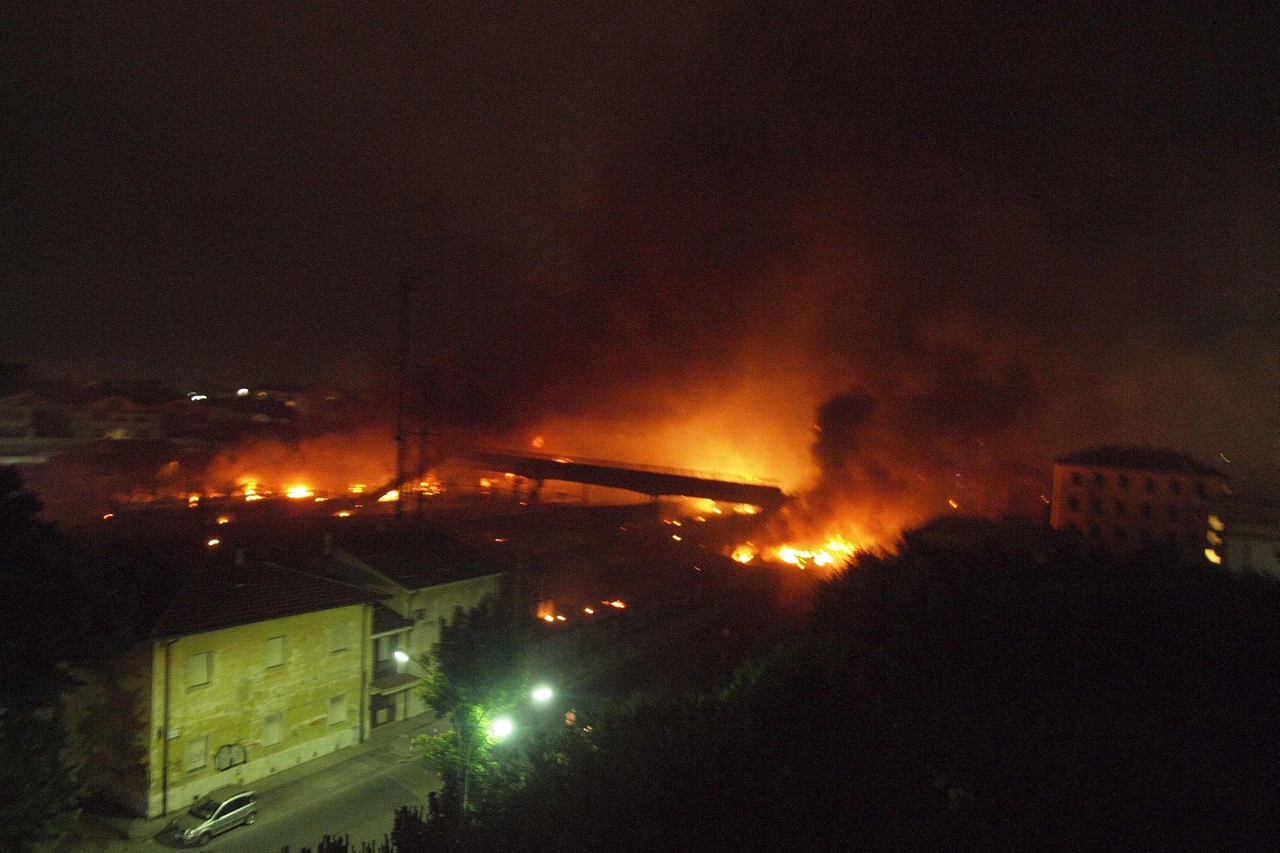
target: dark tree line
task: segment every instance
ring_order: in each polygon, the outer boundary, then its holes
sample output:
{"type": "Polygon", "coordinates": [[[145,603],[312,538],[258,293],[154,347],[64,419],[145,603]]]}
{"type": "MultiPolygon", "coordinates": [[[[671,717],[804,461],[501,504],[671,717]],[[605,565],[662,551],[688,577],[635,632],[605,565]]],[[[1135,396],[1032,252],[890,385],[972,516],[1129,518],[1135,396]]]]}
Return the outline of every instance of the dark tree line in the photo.
{"type": "Polygon", "coordinates": [[[599,712],[589,725],[543,736],[499,756],[492,785],[468,813],[426,817],[398,853],[432,850],[885,850],[1256,850],[1280,847],[1280,581],[1182,561],[1173,553],[1151,552],[1124,559],[1087,551],[1072,537],[977,523],[959,536],[934,527],[908,534],[897,555],[865,555],[819,588],[809,629],[738,672],[734,681],[715,696],[639,699],[599,712]]]}

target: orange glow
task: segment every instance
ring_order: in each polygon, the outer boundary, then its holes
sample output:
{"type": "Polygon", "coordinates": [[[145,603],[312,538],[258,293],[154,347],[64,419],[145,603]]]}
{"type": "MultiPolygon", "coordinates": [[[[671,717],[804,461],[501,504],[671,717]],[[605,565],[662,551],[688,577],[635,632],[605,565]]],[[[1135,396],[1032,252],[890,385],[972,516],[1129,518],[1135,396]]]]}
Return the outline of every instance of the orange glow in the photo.
{"type": "Polygon", "coordinates": [[[378,502],[394,502],[399,500],[400,495],[399,490],[393,489],[382,496],[378,498],[378,502]]]}
{"type": "Polygon", "coordinates": [[[758,552],[750,542],[737,547],[731,554],[731,558],[736,561],[743,564],[749,563],[756,557],[758,552]]]}
{"type": "Polygon", "coordinates": [[[540,449],[545,445],[545,440],[543,436],[539,435],[532,440],[531,445],[534,449],[540,449]]]}
{"type": "Polygon", "coordinates": [[[287,488],[285,493],[288,498],[295,499],[313,497],[314,493],[307,485],[295,485],[287,488]]]}
{"type": "Polygon", "coordinates": [[[625,609],[627,605],[622,601],[616,599],[612,601],[603,601],[601,602],[617,609],[625,609]]]}
{"type": "Polygon", "coordinates": [[[583,609],[584,613],[588,614],[589,615],[594,614],[594,609],[590,607],[584,607],[583,609]]]}
{"type": "Polygon", "coordinates": [[[216,522],[219,525],[224,525],[230,523],[232,517],[225,515],[221,515],[217,517],[216,522]]]}
{"type": "Polygon", "coordinates": [[[108,520],[114,518],[114,513],[109,513],[103,514],[103,520],[108,520]]]}
{"type": "Polygon", "coordinates": [[[950,499],[948,502],[951,507],[958,509],[960,504],[954,499],[950,499]]]}
{"type": "Polygon", "coordinates": [[[334,516],[340,518],[346,518],[352,515],[351,511],[343,510],[335,513],[334,512],[334,516]]]}
{"type": "Polygon", "coordinates": [[[556,621],[556,617],[551,614],[547,614],[541,617],[544,621],[551,622],[556,621]]]}
{"type": "Polygon", "coordinates": [[[838,562],[848,560],[857,550],[857,546],[837,534],[820,546],[803,548],[790,545],[783,545],[772,550],[771,556],[781,562],[804,569],[811,565],[817,567],[833,566],[838,562]]]}
{"type": "Polygon", "coordinates": [[[198,505],[200,500],[200,494],[193,494],[188,497],[188,506],[194,507],[198,505]]]}
{"type": "Polygon", "coordinates": [[[367,488],[366,484],[360,483],[362,484],[353,484],[348,487],[348,491],[353,494],[358,495],[363,494],[367,488]]]}
{"type": "Polygon", "coordinates": [[[210,538],[206,544],[211,547],[220,544],[220,540],[217,538],[210,538]]]}
{"type": "Polygon", "coordinates": [[[554,617],[556,621],[566,621],[566,617],[563,615],[558,615],[554,617]]]}

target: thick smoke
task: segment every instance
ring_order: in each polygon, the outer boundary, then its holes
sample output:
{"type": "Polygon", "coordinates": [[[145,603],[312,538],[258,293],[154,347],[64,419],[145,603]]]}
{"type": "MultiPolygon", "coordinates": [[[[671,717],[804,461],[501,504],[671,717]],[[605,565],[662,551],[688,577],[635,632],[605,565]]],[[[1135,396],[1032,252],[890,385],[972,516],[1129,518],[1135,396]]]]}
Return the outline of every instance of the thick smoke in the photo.
{"type": "MultiPolygon", "coordinates": [[[[1277,305],[1252,279],[1275,265],[1275,251],[1264,236],[1277,217],[1255,186],[1274,182],[1258,91],[1267,48],[1243,16],[1209,28],[1156,4],[1133,4],[1105,15],[1073,8],[992,11],[957,3],[875,5],[809,1],[801,9],[760,2],[725,22],[645,156],[620,173],[590,254],[592,276],[569,296],[551,351],[562,373],[540,397],[565,417],[593,417],[625,405],[632,432],[662,432],[644,423],[697,425],[689,410],[734,409],[742,424],[771,424],[780,408],[806,429],[818,413],[811,469],[762,470],[802,493],[788,523],[815,529],[852,513],[867,535],[879,536],[940,511],[1037,514],[1053,456],[1100,441],[1171,445],[1201,456],[1271,461],[1274,417],[1248,401],[1274,398],[1277,367],[1258,343],[1277,305]],[[730,391],[763,366],[770,375],[803,374],[802,392],[748,408],[730,391]],[[681,393],[697,395],[695,403],[671,404],[681,393]]],[[[592,451],[606,457],[619,443],[602,433],[592,451]]]]}

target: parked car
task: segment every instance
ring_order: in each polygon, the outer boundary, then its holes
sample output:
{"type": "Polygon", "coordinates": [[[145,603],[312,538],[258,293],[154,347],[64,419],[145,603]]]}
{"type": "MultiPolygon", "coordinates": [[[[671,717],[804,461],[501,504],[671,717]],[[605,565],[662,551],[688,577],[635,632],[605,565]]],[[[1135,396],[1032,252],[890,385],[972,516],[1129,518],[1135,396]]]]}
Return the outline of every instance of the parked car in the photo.
{"type": "Polygon", "coordinates": [[[181,843],[196,843],[203,846],[214,836],[238,826],[252,824],[256,819],[256,794],[252,791],[240,791],[225,795],[212,795],[199,802],[184,814],[180,815],[171,822],[170,826],[176,839],[181,843]]]}

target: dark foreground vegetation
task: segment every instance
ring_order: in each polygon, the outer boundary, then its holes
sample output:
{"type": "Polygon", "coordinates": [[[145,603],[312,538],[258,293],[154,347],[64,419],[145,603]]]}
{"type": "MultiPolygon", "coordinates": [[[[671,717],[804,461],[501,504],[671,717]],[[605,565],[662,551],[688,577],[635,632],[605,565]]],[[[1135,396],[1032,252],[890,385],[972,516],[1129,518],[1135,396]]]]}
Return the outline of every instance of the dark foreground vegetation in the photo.
{"type": "Polygon", "coordinates": [[[468,809],[461,809],[455,783],[422,815],[402,812],[386,850],[574,851],[1273,850],[1280,847],[1280,582],[1150,553],[1123,560],[1085,551],[1071,538],[977,523],[969,527],[931,527],[908,535],[898,556],[865,556],[819,589],[809,629],[746,667],[716,695],[634,699],[528,743],[495,747],[470,785],[468,809]]]}

